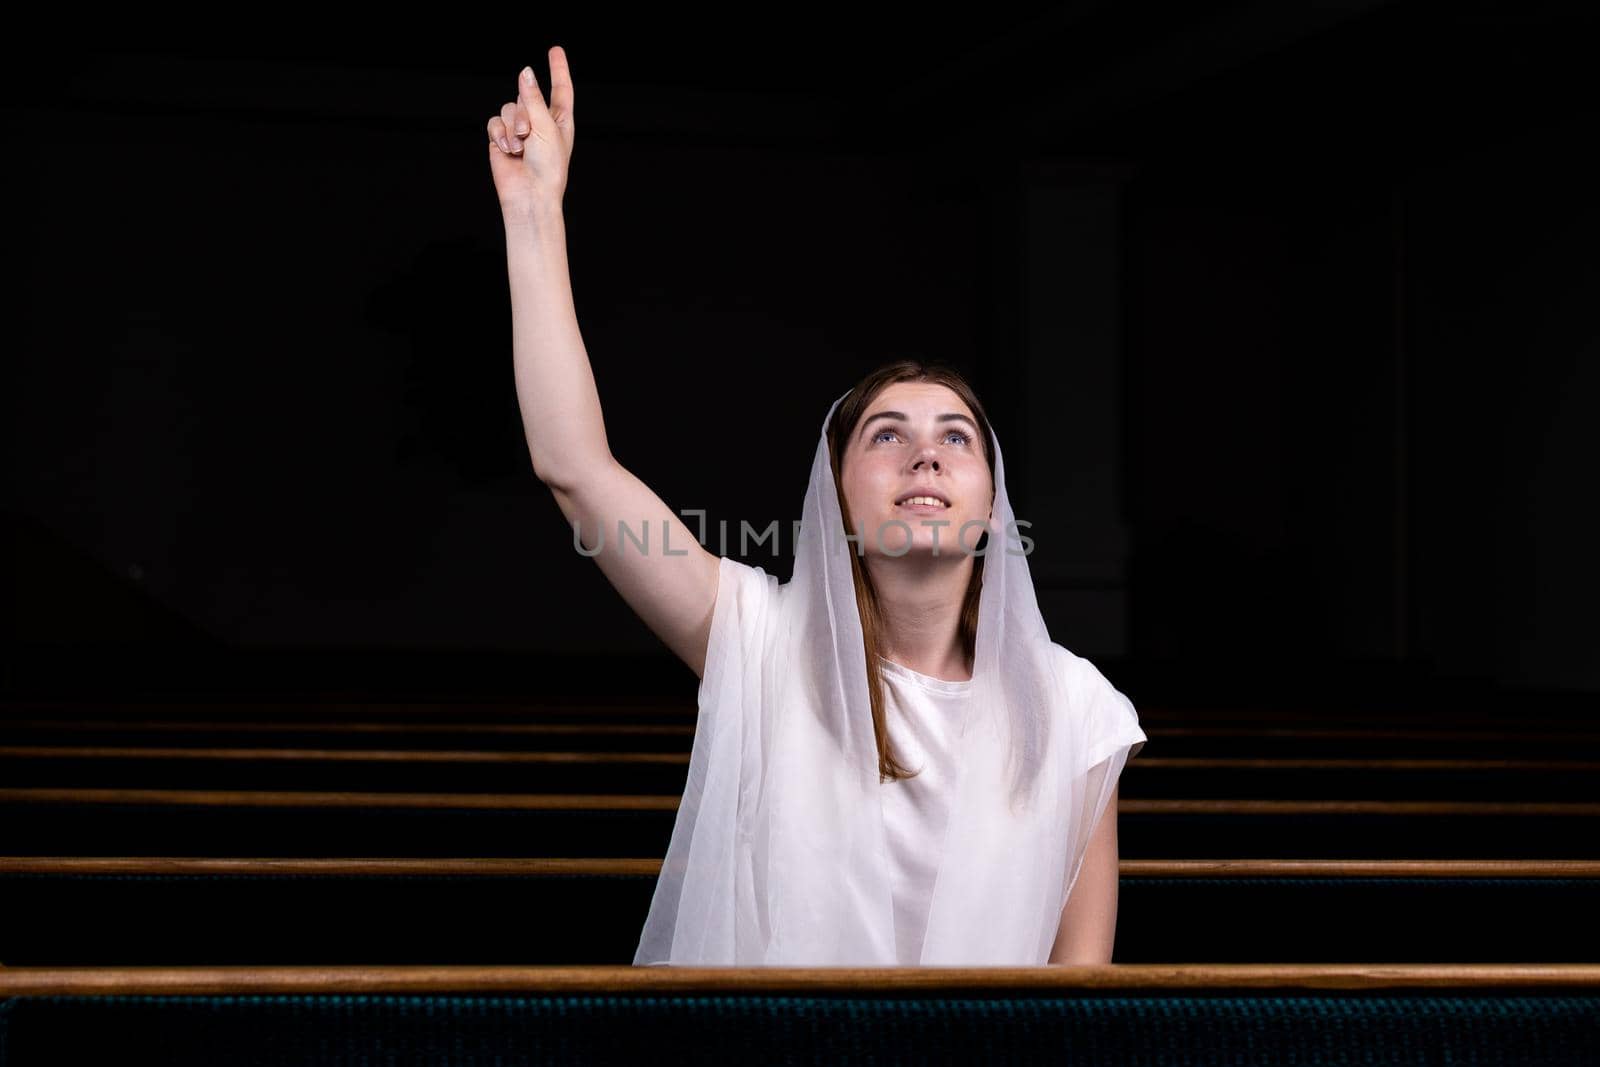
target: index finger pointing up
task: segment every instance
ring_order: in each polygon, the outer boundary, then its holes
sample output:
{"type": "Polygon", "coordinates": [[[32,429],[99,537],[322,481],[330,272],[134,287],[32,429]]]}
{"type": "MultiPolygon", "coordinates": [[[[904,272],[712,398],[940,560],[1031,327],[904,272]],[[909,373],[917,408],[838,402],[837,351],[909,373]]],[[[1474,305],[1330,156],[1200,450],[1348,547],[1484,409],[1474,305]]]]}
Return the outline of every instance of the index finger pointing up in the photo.
{"type": "Polygon", "coordinates": [[[551,111],[569,115],[573,112],[573,90],[570,72],[564,50],[561,46],[557,45],[550,49],[549,55],[551,78],[551,111]]]}

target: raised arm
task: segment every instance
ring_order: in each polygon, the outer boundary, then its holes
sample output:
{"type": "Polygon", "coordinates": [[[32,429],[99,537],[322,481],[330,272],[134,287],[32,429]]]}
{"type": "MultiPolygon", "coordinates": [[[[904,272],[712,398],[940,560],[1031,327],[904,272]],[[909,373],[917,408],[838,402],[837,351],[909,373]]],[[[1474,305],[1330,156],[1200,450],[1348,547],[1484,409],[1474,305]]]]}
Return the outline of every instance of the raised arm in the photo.
{"type": "Polygon", "coordinates": [[[488,121],[490,164],[505,226],[512,317],[515,384],[534,473],[551,490],[569,525],[576,523],[585,553],[591,553],[608,580],[654,633],[700,677],[703,669],[719,575],[719,559],[704,548],[669,506],[611,455],[593,374],[577,323],[568,270],[562,203],[574,138],[573,89],[564,49],[550,48],[551,102],[547,108],[530,67],[518,76],[518,96],[488,121]],[[648,547],[642,551],[632,538],[619,536],[619,522],[648,547]],[[663,552],[663,529],[672,554],[663,552]]]}

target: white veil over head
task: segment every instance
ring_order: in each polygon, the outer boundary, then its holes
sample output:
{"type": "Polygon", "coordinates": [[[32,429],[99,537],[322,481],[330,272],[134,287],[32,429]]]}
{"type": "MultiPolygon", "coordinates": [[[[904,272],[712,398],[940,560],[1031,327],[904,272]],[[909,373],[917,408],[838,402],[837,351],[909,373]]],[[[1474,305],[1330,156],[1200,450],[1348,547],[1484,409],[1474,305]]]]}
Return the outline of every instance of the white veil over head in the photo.
{"type": "MultiPolygon", "coordinates": [[[[792,581],[783,584],[761,569],[723,557],[686,786],[634,963],[705,965],[898,965],[891,873],[883,819],[881,779],[868,690],[866,652],[848,553],[861,543],[847,539],[829,452],[828,423],[849,392],[835,400],[824,420],[799,521],[792,581]]],[[[995,499],[985,546],[970,702],[958,741],[960,754],[943,842],[928,842],[940,855],[919,963],[942,965],[1024,965],[1046,963],[1085,850],[1128,757],[1146,740],[1132,704],[1089,662],[1051,641],[1037,604],[1027,560],[1030,547],[1008,501],[999,443],[993,433],[995,499]]]]}

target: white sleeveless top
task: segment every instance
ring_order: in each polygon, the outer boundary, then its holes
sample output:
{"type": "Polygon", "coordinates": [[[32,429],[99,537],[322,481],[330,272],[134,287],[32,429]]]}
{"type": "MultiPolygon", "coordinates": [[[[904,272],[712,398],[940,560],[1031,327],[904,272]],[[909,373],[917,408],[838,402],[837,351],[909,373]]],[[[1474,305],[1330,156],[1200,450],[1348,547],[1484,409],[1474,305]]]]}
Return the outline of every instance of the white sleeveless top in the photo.
{"type": "MultiPolygon", "coordinates": [[[[1133,705],[1087,660],[1046,638],[1018,555],[995,555],[1007,565],[985,576],[978,646],[981,651],[972,682],[947,682],[895,665],[885,667],[886,733],[902,760],[919,776],[885,783],[878,773],[861,634],[849,625],[855,614],[850,571],[817,547],[802,553],[799,586],[723,556],[686,785],[634,961],[636,965],[932,966],[1044,965],[1093,829],[1107,808],[1126,759],[1146,740],[1133,705]],[[1023,776],[1012,774],[1013,739],[1021,749],[1023,776]],[[1019,807],[1016,786],[1036,785],[1019,807]]],[[[806,500],[831,505],[838,497],[830,481],[806,500]]],[[[843,525],[836,507],[823,506],[818,523],[843,525]]]]}
{"type": "Polygon", "coordinates": [[[959,752],[957,733],[973,682],[936,679],[880,657],[884,678],[885,712],[889,737],[898,761],[909,770],[920,772],[909,778],[882,783],[884,825],[889,856],[896,931],[897,963],[906,967],[919,965],[935,877],[940,865],[959,752]]]}

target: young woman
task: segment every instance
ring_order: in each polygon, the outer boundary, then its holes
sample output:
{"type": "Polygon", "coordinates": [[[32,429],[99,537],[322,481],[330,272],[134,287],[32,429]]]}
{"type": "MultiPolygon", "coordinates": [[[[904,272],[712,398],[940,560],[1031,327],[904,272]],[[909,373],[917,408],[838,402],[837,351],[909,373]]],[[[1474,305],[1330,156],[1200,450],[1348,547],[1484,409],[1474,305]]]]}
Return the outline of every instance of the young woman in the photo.
{"type": "Polygon", "coordinates": [[[533,465],[569,522],[595,542],[592,559],[643,621],[700,677],[698,722],[683,799],[635,960],[639,964],[1021,964],[1110,962],[1115,932],[1118,867],[1115,815],[1119,772],[1146,741],[1132,704],[1087,661],[1048,639],[1027,568],[1028,542],[1010,508],[999,441],[971,387],[952,369],[901,360],[876,369],[834,402],[820,429],[789,582],[705,550],[671,509],[612,456],[570,293],[561,206],[574,139],[573,88],[565,52],[550,49],[551,101],[546,105],[530,68],[520,72],[518,95],[488,122],[490,164],[505,223],[512,302],[515,378],[533,465]],[[603,534],[620,522],[667,530],[668,554],[603,534]]]}

